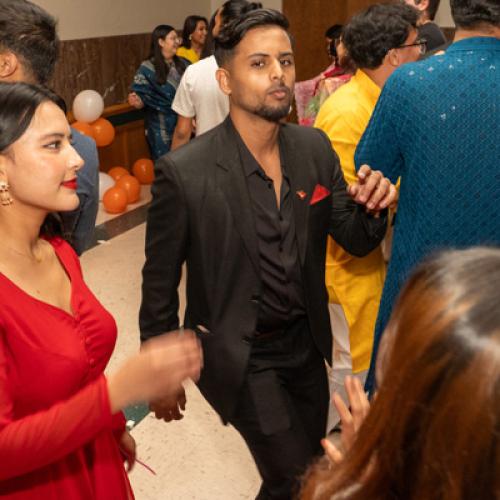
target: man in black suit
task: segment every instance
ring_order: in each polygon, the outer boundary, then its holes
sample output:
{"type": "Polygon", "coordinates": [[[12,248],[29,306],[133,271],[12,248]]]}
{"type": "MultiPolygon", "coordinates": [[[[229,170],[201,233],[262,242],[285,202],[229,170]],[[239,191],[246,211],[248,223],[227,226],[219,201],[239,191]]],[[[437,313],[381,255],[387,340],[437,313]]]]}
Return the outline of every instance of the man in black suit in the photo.
{"type": "MultiPolygon", "coordinates": [[[[187,262],[187,306],[183,326],[197,330],[203,344],[204,368],[198,387],[224,421],[235,426],[247,443],[264,480],[258,499],[290,499],[297,479],[314,456],[320,453],[320,441],[325,431],[328,402],[328,389],[324,360],[330,361],[332,346],[324,276],[327,233],[354,255],[366,255],[380,243],[386,228],[385,208],[395,199],[395,188],[379,173],[363,167],[359,182],[348,190],[328,138],[320,131],[281,123],[289,112],[295,76],[294,62],[286,18],[276,11],[262,9],[251,12],[222,31],[217,42],[218,80],[222,90],[230,97],[230,116],[223,124],[158,161],[151,206],[148,217],[142,305],[140,315],[142,341],[179,327],[177,290],[183,262],[187,262]]],[[[153,407],[158,418],[179,418],[184,401],[181,394],[178,401],[158,401],[153,407]]]]}

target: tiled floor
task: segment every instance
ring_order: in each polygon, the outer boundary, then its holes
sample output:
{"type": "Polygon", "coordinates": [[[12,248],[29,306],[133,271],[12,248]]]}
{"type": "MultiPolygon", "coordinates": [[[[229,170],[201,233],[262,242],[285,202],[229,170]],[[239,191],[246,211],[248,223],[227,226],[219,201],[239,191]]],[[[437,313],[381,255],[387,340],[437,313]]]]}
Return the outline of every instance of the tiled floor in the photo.
{"type": "MultiPolygon", "coordinates": [[[[138,444],[138,457],[155,471],[156,476],[138,464],[130,476],[137,500],[226,500],[255,498],[260,482],[257,471],[245,444],[233,428],[223,426],[215,413],[202,397],[193,384],[187,387],[187,410],[185,418],[181,422],[164,423],[149,415],[136,426],[132,432],[138,444]]],[[[87,283],[93,292],[116,319],[119,333],[116,348],[108,369],[112,371],[129,355],[139,348],[138,311],[140,300],[141,270],[144,260],[144,222],[136,227],[97,245],[82,256],[82,266],[87,283]]],[[[184,307],[184,295],[181,283],[181,306],[184,307]]],[[[110,218],[100,214],[99,223],[110,218]]]]}

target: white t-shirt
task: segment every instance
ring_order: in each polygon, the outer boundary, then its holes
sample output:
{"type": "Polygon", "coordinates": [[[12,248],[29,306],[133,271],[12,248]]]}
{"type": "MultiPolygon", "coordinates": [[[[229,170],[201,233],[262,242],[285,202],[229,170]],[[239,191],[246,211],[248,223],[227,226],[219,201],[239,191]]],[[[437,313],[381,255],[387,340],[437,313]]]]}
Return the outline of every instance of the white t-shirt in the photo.
{"type": "Polygon", "coordinates": [[[221,123],[225,119],[229,112],[229,99],[220,89],[215,75],[218,68],[216,60],[213,55],[187,67],[178,88],[171,108],[178,114],[184,117],[196,117],[196,134],[197,136],[213,128],[221,123]]]}

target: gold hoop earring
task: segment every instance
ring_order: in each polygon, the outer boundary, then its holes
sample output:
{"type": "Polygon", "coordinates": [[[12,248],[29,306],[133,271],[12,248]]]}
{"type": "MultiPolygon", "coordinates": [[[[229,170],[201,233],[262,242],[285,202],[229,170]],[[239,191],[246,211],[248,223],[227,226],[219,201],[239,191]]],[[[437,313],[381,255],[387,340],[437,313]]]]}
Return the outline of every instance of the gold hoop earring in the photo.
{"type": "Polygon", "coordinates": [[[6,182],[2,181],[0,181],[0,202],[2,206],[7,206],[12,204],[13,202],[9,192],[9,186],[6,182]]]}

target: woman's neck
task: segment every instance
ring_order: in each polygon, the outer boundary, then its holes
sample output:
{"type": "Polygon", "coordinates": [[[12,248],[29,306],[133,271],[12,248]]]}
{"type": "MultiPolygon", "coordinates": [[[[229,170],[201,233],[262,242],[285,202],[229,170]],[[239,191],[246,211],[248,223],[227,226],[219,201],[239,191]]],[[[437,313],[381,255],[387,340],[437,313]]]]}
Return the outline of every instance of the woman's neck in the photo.
{"type": "Polygon", "coordinates": [[[203,48],[203,46],[202,45],[197,43],[193,41],[191,41],[191,49],[199,55],[201,52],[203,48]]]}
{"type": "Polygon", "coordinates": [[[37,249],[39,245],[40,237],[40,229],[47,215],[45,212],[29,213],[31,210],[16,209],[13,205],[9,207],[0,207],[0,234],[2,234],[2,247],[8,248],[10,252],[13,252],[37,260],[37,249]]]}

